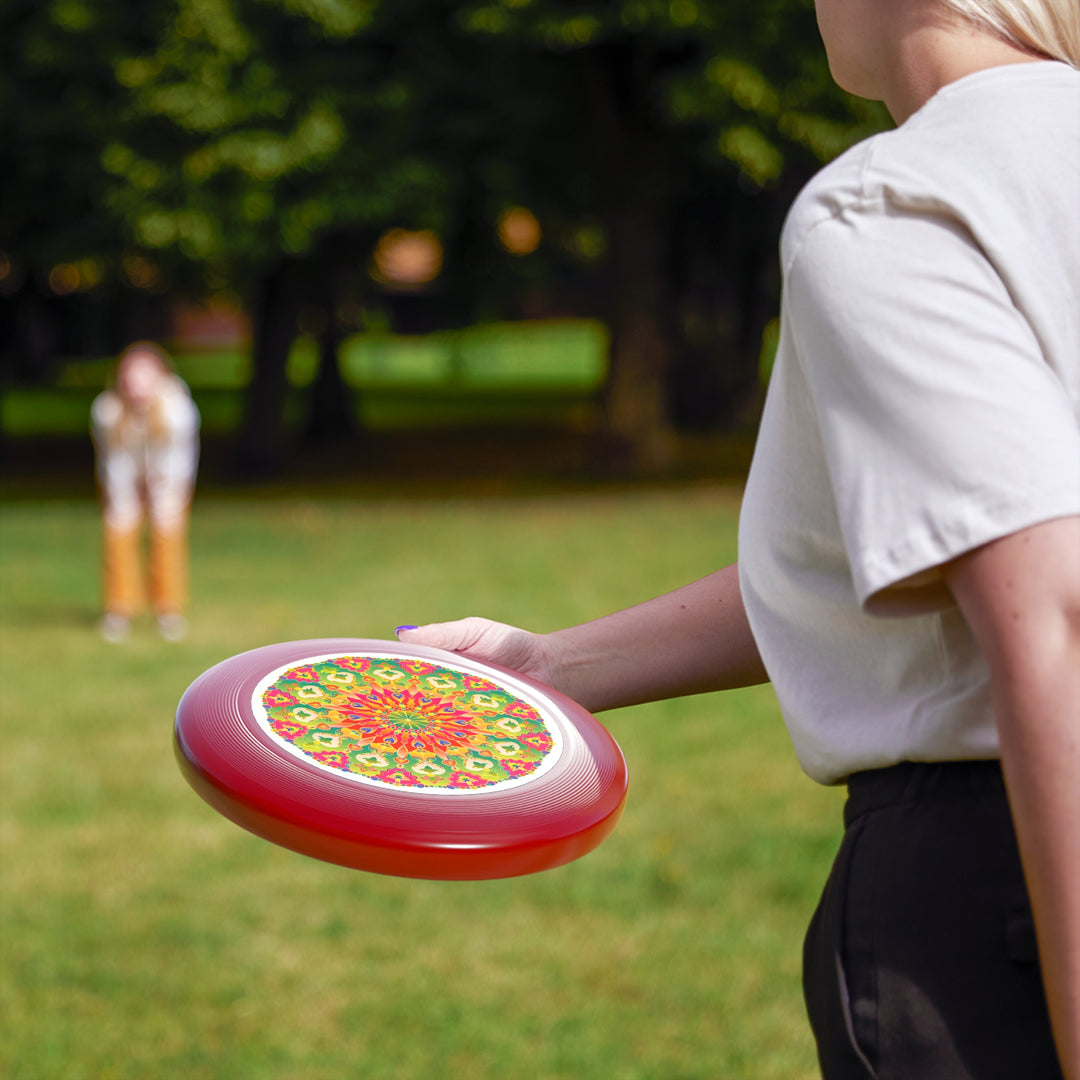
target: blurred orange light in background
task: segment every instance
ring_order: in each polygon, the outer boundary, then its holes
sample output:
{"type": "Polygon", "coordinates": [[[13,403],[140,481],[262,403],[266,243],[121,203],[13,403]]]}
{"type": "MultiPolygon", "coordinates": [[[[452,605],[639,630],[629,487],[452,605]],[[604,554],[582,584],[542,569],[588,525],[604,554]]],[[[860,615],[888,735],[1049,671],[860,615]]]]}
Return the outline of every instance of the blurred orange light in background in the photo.
{"type": "Polygon", "coordinates": [[[507,252],[516,256],[524,256],[536,250],[542,238],[542,231],[539,221],[531,211],[523,207],[512,207],[503,212],[499,217],[497,226],[500,243],[507,252]]]}
{"type": "MultiPolygon", "coordinates": [[[[96,259],[89,257],[76,262],[56,264],[51,270],[48,277],[48,283],[52,292],[59,296],[65,296],[80,291],[93,289],[102,281],[104,274],[104,265],[96,259]]],[[[8,260],[5,264],[6,271],[0,267],[0,281],[4,280],[12,266],[8,260]]],[[[0,261],[7,258],[3,256],[0,261]]]]}
{"type": "Polygon", "coordinates": [[[53,293],[60,296],[68,295],[78,290],[81,283],[81,275],[78,267],[69,263],[62,263],[52,267],[48,278],[49,286],[53,293]]]}
{"type": "Polygon", "coordinates": [[[412,231],[396,228],[388,231],[379,239],[374,252],[371,276],[379,282],[400,287],[416,287],[424,285],[435,279],[441,271],[443,259],[443,248],[436,234],[429,230],[412,231]]]}

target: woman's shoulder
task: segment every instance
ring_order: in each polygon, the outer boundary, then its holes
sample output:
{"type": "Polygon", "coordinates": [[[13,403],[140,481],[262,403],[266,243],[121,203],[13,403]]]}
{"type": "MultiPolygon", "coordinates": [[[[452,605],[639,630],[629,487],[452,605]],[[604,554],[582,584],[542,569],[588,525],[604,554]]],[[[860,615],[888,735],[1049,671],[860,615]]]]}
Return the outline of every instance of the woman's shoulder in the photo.
{"type": "Polygon", "coordinates": [[[178,401],[191,400],[191,395],[189,387],[179,375],[174,374],[170,374],[164,382],[162,393],[164,397],[178,401]]]}
{"type": "Polygon", "coordinates": [[[792,204],[785,220],[781,238],[782,265],[786,269],[791,263],[808,234],[821,224],[840,217],[850,209],[859,205],[865,200],[866,179],[881,142],[893,133],[887,132],[873,136],[856,144],[817,172],[802,189],[792,204]]]}
{"type": "Polygon", "coordinates": [[[809,234],[824,222],[885,213],[928,213],[954,219],[970,232],[995,231],[1024,202],[1026,213],[1040,217],[1039,206],[1056,208],[1052,217],[1068,212],[1080,183],[1080,73],[1064,64],[1048,62],[982,70],[944,87],[902,126],[861,141],[816,174],[796,197],[785,223],[782,242],[783,266],[788,269],[809,234]]]}
{"type": "Polygon", "coordinates": [[[187,385],[179,376],[171,375],[161,391],[158,403],[160,417],[171,430],[186,429],[198,425],[198,411],[187,385]]]}
{"type": "Polygon", "coordinates": [[[94,399],[91,406],[91,420],[93,425],[98,428],[110,428],[119,423],[123,415],[123,406],[118,394],[113,389],[106,389],[97,395],[94,399]]]}

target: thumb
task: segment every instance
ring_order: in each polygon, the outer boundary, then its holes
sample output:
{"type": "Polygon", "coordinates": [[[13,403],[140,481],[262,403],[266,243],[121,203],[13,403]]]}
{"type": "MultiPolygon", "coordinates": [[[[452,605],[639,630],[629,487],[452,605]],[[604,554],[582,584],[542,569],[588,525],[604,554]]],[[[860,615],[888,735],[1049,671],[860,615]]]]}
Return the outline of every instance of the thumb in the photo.
{"type": "Polygon", "coordinates": [[[415,644],[457,652],[466,652],[475,646],[484,633],[492,624],[486,620],[474,617],[447,622],[427,624],[423,626],[403,626],[397,628],[396,633],[399,640],[409,644],[415,644]]]}
{"type": "Polygon", "coordinates": [[[478,617],[469,617],[451,622],[428,624],[420,627],[404,626],[397,628],[397,636],[403,643],[427,646],[464,654],[474,659],[499,665],[536,678],[553,686],[552,658],[544,645],[543,637],[520,628],[478,617]]]}

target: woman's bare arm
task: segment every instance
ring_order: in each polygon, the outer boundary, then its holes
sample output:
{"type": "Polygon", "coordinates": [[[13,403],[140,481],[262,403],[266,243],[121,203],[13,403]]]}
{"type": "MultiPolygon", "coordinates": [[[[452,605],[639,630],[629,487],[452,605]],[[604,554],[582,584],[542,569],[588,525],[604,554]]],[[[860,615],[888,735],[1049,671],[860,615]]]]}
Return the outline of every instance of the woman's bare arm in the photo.
{"type": "Polygon", "coordinates": [[[635,606],[589,622],[542,635],[476,617],[400,631],[402,641],[453,650],[529,674],[558,689],[593,712],[658,699],[768,682],[748,623],[739,588],[737,563],[702,579],[635,606]]]}
{"type": "Polygon", "coordinates": [[[1051,521],[1022,531],[973,551],[945,568],[947,582],[982,649],[990,667],[1003,768],[1038,935],[1040,959],[1055,1036],[1067,1080],[1080,1080],[1080,516],[1051,521]]]}

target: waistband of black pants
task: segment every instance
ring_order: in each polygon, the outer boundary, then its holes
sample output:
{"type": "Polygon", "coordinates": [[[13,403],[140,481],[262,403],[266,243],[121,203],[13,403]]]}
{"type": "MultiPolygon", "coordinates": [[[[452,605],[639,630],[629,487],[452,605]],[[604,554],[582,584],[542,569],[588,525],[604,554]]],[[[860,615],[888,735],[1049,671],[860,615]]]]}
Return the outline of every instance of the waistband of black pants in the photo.
{"type": "Polygon", "coordinates": [[[1005,797],[1005,787],[999,759],[988,760],[923,763],[903,762],[890,767],[854,773],[847,779],[848,797],[844,809],[845,826],[849,826],[862,815],[885,807],[919,802],[996,795],[1005,797]]]}

